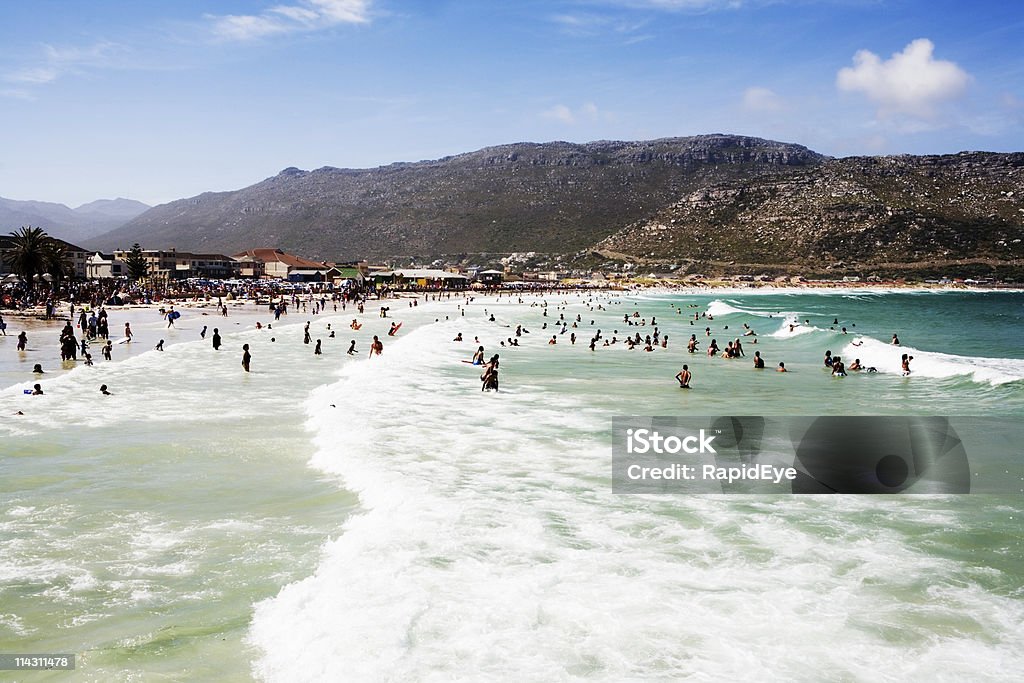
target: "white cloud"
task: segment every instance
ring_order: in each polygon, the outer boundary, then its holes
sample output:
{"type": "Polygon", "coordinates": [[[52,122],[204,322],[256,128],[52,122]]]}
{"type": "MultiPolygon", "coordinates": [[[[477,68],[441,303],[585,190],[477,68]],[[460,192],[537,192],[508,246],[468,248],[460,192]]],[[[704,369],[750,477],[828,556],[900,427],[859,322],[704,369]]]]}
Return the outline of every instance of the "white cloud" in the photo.
{"type": "Polygon", "coordinates": [[[836,81],[838,89],[849,92],[860,92],[879,106],[879,115],[883,117],[901,114],[927,119],[935,117],[935,105],[958,98],[963,94],[970,80],[970,75],[952,61],[938,60],[933,57],[934,44],[928,39],[916,39],[885,62],[868,50],[860,50],[853,58],[854,66],[840,69],[836,81]]]}
{"type": "Polygon", "coordinates": [[[28,85],[39,85],[55,81],[65,73],[76,72],[88,67],[109,67],[115,63],[115,55],[123,50],[122,46],[108,42],[100,42],[86,47],[58,47],[51,45],[42,44],[42,57],[36,64],[9,71],[3,75],[3,79],[9,82],[22,83],[28,85]]]}
{"type": "Polygon", "coordinates": [[[24,90],[18,89],[0,89],[0,97],[15,99],[26,101],[34,101],[36,98],[30,93],[24,90]]]}
{"type": "Polygon", "coordinates": [[[582,13],[553,15],[548,19],[553,23],[558,26],[559,30],[566,35],[578,38],[589,38],[605,36],[616,36],[625,39],[629,44],[648,38],[644,36],[636,36],[635,34],[646,27],[648,23],[647,19],[626,19],[584,12],[582,13]]]}
{"type": "Polygon", "coordinates": [[[550,109],[542,112],[542,117],[558,121],[562,123],[571,125],[575,123],[576,119],[571,110],[567,105],[559,104],[550,109]]]}
{"type": "Polygon", "coordinates": [[[6,74],[5,80],[12,82],[31,84],[39,84],[51,82],[57,78],[59,74],[56,68],[49,66],[38,66],[20,69],[6,74]]]}
{"type": "Polygon", "coordinates": [[[672,11],[697,11],[724,9],[733,9],[740,8],[745,4],[744,0],[592,0],[595,4],[599,4],[620,6],[632,9],[642,9],[672,11]]]}
{"type": "Polygon", "coordinates": [[[602,112],[593,102],[586,102],[575,110],[564,104],[559,104],[541,113],[542,117],[549,119],[568,125],[574,125],[581,122],[606,121],[610,121],[614,119],[612,115],[602,112]]]}
{"type": "Polygon", "coordinates": [[[254,40],[272,35],[324,29],[341,24],[369,23],[369,7],[371,0],[300,0],[298,4],[274,6],[259,14],[247,15],[206,15],[212,23],[212,31],[218,37],[225,40],[254,40]]]}
{"type": "Polygon", "coordinates": [[[1019,110],[1024,109],[1024,101],[1017,97],[1012,93],[1004,92],[1000,99],[1003,106],[1008,109],[1013,110],[1019,110]]]}
{"type": "Polygon", "coordinates": [[[743,107],[749,111],[760,112],[778,111],[784,109],[785,105],[781,97],[773,91],[765,87],[753,86],[745,90],[743,96],[743,107]]]}

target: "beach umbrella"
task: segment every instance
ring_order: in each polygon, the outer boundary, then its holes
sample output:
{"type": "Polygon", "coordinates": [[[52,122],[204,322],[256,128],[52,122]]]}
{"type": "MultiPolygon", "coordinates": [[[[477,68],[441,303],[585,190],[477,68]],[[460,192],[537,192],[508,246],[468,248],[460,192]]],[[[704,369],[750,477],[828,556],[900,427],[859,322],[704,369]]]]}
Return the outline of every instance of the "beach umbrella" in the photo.
{"type": "Polygon", "coordinates": [[[20,282],[21,278],[17,275],[13,273],[7,275],[0,281],[4,284],[12,284],[20,282]]]}

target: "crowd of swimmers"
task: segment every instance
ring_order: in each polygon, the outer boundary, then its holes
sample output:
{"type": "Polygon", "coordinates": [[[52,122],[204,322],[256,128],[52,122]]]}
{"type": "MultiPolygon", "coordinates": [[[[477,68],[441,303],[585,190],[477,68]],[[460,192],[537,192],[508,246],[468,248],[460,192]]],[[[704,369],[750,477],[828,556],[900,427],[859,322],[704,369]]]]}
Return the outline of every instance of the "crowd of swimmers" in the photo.
{"type": "MultiPolygon", "coordinates": [[[[650,331],[644,334],[638,329],[622,334],[615,328],[607,338],[596,325],[596,320],[589,318],[589,326],[594,329],[588,347],[590,351],[620,345],[630,351],[639,348],[648,353],[669,348],[669,336],[660,329],[656,316],[647,317],[636,310],[623,314],[622,323],[628,328],[643,328],[650,331]]],[[[89,313],[79,309],[78,326],[83,332],[81,340],[77,340],[72,322],[75,313],[73,304],[70,315],[61,331],[59,342],[62,361],[76,361],[80,352],[87,365],[93,365],[88,342],[98,339],[102,340],[103,359],[112,360],[108,314],[103,308],[89,313]]],[[[587,326],[582,313],[567,318],[568,300],[556,306],[557,319],[550,313],[547,298],[531,302],[530,308],[540,310],[539,329],[549,335],[544,337],[547,346],[557,346],[561,336],[573,347],[578,340],[577,333],[587,326]]],[[[755,345],[758,341],[756,332],[744,323],[743,330],[720,346],[709,325],[702,330],[708,343],[704,353],[710,358],[739,359],[748,357],[743,340],[755,345]]],[[[481,391],[498,391],[499,355],[494,354],[487,358],[483,346],[478,343],[470,364],[481,367],[481,391]]],[[[311,307],[314,314],[328,311],[327,298],[304,300],[294,297],[291,301],[272,302],[269,308],[276,322],[292,307],[301,310],[311,307]]],[[[876,373],[876,367],[866,367],[858,357],[850,364],[826,350],[824,365],[834,377],[844,377],[851,372],[876,373]]],[[[501,348],[520,347],[520,340],[531,332],[521,321],[506,338],[499,341],[501,348]]],[[[622,304],[620,299],[602,300],[593,293],[585,301],[590,311],[607,311],[605,304],[622,304]]],[[[688,362],[675,376],[680,388],[691,389],[693,373],[688,362]]],[[[253,355],[249,344],[243,344],[241,363],[244,372],[251,372],[253,355]]],[[[368,352],[370,358],[382,355],[384,346],[378,335],[373,335],[368,352]]],[[[169,329],[173,328],[180,314],[172,308],[159,310],[169,329]]],[[[687,354],[699,354],[701,342],[694,332],[686,343],[687,354]]],[[[458,314],[465,318],[468,305],[476,298],[470,293],[462,293],[463,302],[457,305],[458,314]]],[[[714,316],[706,311],[694,312],[689,322],[691,326],[700,321],[714,321],[714,316]]],[[[752,359],[753,370],[765,370],[766,363],[760,350],[755,350],[752,359]]],[[[902,354],[900,370],[904,376],[910,375],[913,356],[902,354]]],[[[218,328],[214,327],[211,340],[212,350],[219,351],[224,342],[218,328]]],[[[314,342],[310,321],[303,328],[303,344],[314,342]]],[[[340,302],[343,312],[350,303],[363,315],[365,301],[340,302]]],[[[18,351],[26,351],[28,335],[23,330],[18,336],[18,351]]],[[[324,356],[323,339],[317,338],[314,345],[313,356],[324,356]]],[[[123,343],[131,342],[133,335],[130,324],[126,322],[123,343]]],[[[395,336],[402,323],[392,321],[386,335],[395,336]]],[[[351,356],[357,355],[356,340],[352,338],[345,354],[351,356]]],[[[498,323],[494,313],[484,308],[484,318],[491,323],[498,323]]],[[[364,325],[354,317],[349,327],[358,332],[364,325]]],[[[390,306],[380,306],[380,318],[389,318],[390,306]]],[[[0,336],[7,336],[6,323],[0,315],[0,336]]],[[[273,325],[255,322],[256,329],[273,330],[273,325]]],[[[788,372],[785,362],[781,361],[775,367],[776,372],[788,372]]],[[[899,336],[892,334],[891,345],[900,345],[899,336]]],[[[42,394],[41,384],[35,384],[32,394],[42,394]]],[[[155,350],[164,351],[164,340],[160,338],[155,350]]],[[[463,335],[460,331],[452,341],[463,342],[463,335]]],[[[206,339],[208,326],[203,326],[200,337],[206,339]]],[[[673,304],[674,313],[682,315],[682,308],[673,304]]],[[[34,373],[42,374],[41,364],[35,364],[34,373]]],[[[335,338],[335,332],[328,323],[329,338],[335,338]]],[[[408,303],[411,308],[419,305],[418,298],[408,303]]],[[[800,323],[788,323],[791,333],[800,323]]],[[[104,384],[100,393],[112,395],[104,384]]],[[[518,298],[518,303],[525,303],[519,293],[518,298]]]]}
{"type": "MultiPolygon", "coordinates": [[[[599,328],[594,332],[589,344],[590,351],[619,344],[630,350],[640,348],[647,352],[668,348],[668,336],[658,328],[656,315],[648,320],[638,309],[630,313],[623,314],[622,321],[627,327],[653,327],[651,334],[632,332],[621,337],[618,328],[607,338],[599,328]]],[[[575,346],[577,339],[576,331],[585,324],[581,313],[567,319],[566,313],[558,313],[558,319],[550,323],[543,319],[555,317],[549,314],[549,303],[545,300],[532,302],[529,308],[540,308],[540,328],[551,335],[545,338],[547,346],[558,346],[560,336],[568,334],[570,346],[575,346]]],[[[706,326],[702,332],[709,339],[705,353],[709,358],[739,359],[748,357],[744,344],[744,338],[754,345],[758,344],[757,333],[745,322],[738,336],[726,341],[724,348],[712,336],[712,327],[706,326]]],[[[877,367],[865,365],[859,357],[850,362],[832,354],[830,350],[825,353],[825,366],[832,377],[845,377],[850,373],[877,373],[877,367]]],[[[531,332],[522,322],[516,324],[514,335],[498,342],[503,347],[518,347],[521,338],[531,332]]],[[[680,388],[690,389],[694,373],[687,362],[675,376],[680,388]]],[[[690,335],[685,348],[690,355],[700,353],[701,342],[695,333],[690,335]]],[[[756,349],[751,360],[753,369],[764,371],[767,366],[761,351],[756,349]]],[[[910,364],[914,357],[903,353],[900,369],[903,376],[911,375],[910,364]]],[[[714,316],[708,311],[693,313],[690,326],[701,320],[714,321],[714,316]]],[[[484,349],[480,346],[473,356],[472,365],[483,365],[484,349]]],[[[835,332],[839,326],[843,335],[849,334],[848,326],[840,326],[838,318],[834,318],[829,329],[835,332]]],[[[592,297],[585,302],[591,310],[607,310],[592,297]]],[[[774,368],[777,373],[789,373],[785,361],[779,361],[774,368]]],[[[484,309],[486,321],[500,324],[494,314],[484,309]]],[[[796,321],[787,323],[791,333],[802,324],[796,321]]],[[[892,334],[891,344],[900,345],[898,334],[892,334]]],[[[452,341],[460,342],[465,339],[460,331],[452,341]]],[[[855,340],[851,345],[860,347],[864,340],[855,340]]],[[[672,305],[676,313],[682,314],[682,307],[672,305]]],[[[466,307],[460,306],[460,316],[466,316],[466,307]]],[[[568,307],[568,301],[563,301],[558,311],[568,307]]],[[[803,325],[810,326],[810,320],[805,318],[803,325]]],[[[596,321],[590,319],[590,325],[595,327],[596,321]]],[[[855,327],[855,323],[848,323],[850,327],[855,327]]],[[[616,300],[609,303],[623,303],[616,300]]]]}

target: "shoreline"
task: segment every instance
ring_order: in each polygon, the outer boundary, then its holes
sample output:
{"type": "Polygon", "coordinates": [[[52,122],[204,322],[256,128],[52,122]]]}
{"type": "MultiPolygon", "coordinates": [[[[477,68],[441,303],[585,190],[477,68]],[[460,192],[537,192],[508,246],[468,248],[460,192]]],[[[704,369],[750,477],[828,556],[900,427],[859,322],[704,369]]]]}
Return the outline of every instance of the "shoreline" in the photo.
{"type": "MultiPolygon", "coordinates": [[[[493,289],[394,291],[384,298],[369,298],[366,302],[421,298],[441,294],[471,297],[495,297],[500,295],[575,292],[664,293],[698,295],[713,292],[736,293],[764,293],[783,294],[819,291],[837,292],[904,293],[924,292],[933,293],[958,292],[983,293],[991,292],[1024,293],[1024,287],[1005,285],[975,286],[884,283],[832,283],[812,282],[796,284],[788,283],[740,283],[725,281],[708,281],[701,284],[675,284],[667,282],[633,283],[626,285],[526,287],[505,287],[493,289]]],[[[146,304],[105,305],[100,307],[110,312],[124,312],[138,310],[155,310],[172,307],[189,310],[216,309],[219,305],[212,299],[201,301],[187,300],[179,301],[170,298],[146,304]]],[[[46,319],[44,306],[36,306],[23,310],[0,308],[0,314],[9,319],[62,320],[67,316],[56,314],[46,319]]],[[[265,306],[264,299],[243,298],[224,302],[230,308],[265,306]]],[[[60,300],[58,306],[68,306],[70,301],[60,300]]],[[[88,311],[93,310],[91,306],[80,306],[75,306],[88,311]]]]}

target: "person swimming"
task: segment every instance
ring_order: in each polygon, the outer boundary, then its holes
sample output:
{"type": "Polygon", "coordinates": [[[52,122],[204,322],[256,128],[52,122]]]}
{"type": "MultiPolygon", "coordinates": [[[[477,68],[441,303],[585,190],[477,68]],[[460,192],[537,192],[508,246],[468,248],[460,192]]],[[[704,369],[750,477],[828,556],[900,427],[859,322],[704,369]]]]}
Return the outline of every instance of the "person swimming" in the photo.
{"type": "Polygon", "coordinates": [[[785,366],[784,362],[779,362],[779,363],[777,367],[777,372],[788,372],[785,366]]]}
{"type": "Polygon", "coordinates": [[[35,364],[33,368],[32,372],[36,374],[44,374],[41,364],[35,364]]]}
{"type": "Polygon", "coordinates": [[[108,395],[106,396],[112,395],[112,393],[108,391],[108,388],[106,384],[102,384],[99,390],[102,395],[108,395]]]}

